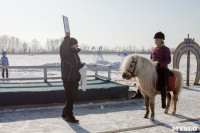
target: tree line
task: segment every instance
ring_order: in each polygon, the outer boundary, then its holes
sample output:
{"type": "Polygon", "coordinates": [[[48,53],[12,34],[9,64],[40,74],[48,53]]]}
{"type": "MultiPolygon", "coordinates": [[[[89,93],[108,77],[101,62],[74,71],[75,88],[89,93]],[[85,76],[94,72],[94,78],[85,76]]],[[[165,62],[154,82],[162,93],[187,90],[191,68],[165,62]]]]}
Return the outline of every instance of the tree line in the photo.
{"type": "MultiPolygon", "coordinates": [[[[11,36],[5,35],[1,36],[0,37],[0,49],[1,51],[5,51],[10,54],[58,54],[60,45],[62,43],[63,39],[64,38],[56,39],[47,39],[46,42],[45,47],[42,47],[41,43],[36,39],[34,39],[30,42],[21,41],[19,38],[11,36]]],[[[136,53],[149,54],[151,51],[153,47],[146,48],[143,46],[140,47],[142,48],[138,48],[132,44],[128,44],[130,45],[116,46],[112,48],[109,48],[105,46],[101,51],[103,53],[123,53],[121,52],[136,53]]],[[[81,49],[81,53],[94,53],[98,51],[100,49],[97,47],[96,46],[93,50],[92,47],[94,47],[87,44],[79,44],[79,45],[81,49]]],[[[171,52],[174,52],[174,49],[171,49],[171,52]]]]}
{"type": "Polygon", "coordinates": [[[34,39],[30,42],[29,43],[27,42],[21,41],[19,38],[11,36],[3,35],[4,36],[0,36],[0,49],[1,51],[5,51],[10,54],[33,54],[50,53],[58,53],[60,44],[64,40],[62,39],[48,39],[47,38],[45,47],[42,47],[40,42],[36,39],[34,39]]]}

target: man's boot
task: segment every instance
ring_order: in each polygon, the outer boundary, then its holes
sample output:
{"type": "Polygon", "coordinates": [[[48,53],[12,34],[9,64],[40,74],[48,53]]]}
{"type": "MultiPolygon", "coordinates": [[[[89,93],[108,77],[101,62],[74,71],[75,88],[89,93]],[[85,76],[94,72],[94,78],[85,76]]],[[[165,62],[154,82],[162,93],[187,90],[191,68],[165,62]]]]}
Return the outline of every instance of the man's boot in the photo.
{"type": "Polygon", "coordinates": [[[160,88],[161,94],[162,108],[165,109],[166,107],[166,99],[167,87],[165,86],[161,86],[160,88]]]}
{"type": "Polygon", "coordinates": [[[66,116],[65,120],[68,122],[74,123],[78,123],[80,121],[78,120],[72,115],[73,116],[66,116]]]}

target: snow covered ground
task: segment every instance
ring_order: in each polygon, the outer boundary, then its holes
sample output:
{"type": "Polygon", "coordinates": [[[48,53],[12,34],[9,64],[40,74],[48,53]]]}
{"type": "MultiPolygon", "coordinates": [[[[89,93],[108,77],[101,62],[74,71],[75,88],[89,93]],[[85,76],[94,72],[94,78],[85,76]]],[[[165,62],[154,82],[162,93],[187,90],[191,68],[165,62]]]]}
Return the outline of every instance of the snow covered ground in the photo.
{"type": "MultiPolygon", "coordinates": [[[[10,66],[37,66],[52,65],[56,66],[60,65],[60,56],[57,54],[52,55],[48,55],[44,54],[45,55],[36,55],[32,56],[26,55],[8,55],[10,66]]],[[[118,72],[122,61],[124,57],[123,56],[119,56],[116,54],[105,54],[103,55],[104,61],[97,61],[94,59],[94,55],[90,54],[80,54],[81,61],[86,63],[89,64],[93,64],[95,63],[107,65],[111,64],[112,66],[112,72],[111,77],[113,81],[121,81],[121,74],[118,72]]],[[[11,78],[17,78],[24,77],[22,78],[29,77],[43,77],[43,70],[41,69],[20,69],[16,70],[14,69],[10,69],[9,72],[11,78]]],[[[197,65],[195,56],[191,53],[191,65],[190,74],[191,84],[194,81],[196,72],[197,65]]],[[[180,71],[182,72],[184,80],[186,77],[186,55],[183,55],[180,62],[180,71]]],[[[49,69],[48,72],[48,77],[56,77],[61,75],[60,70],[61,69],[49,69]]],[[[100,75],[106,75],[106,71],[99,71],[100,75]]],[[[90,70],[89,69],[88,74],[94,74],[94,71],[90,70]]],[[[146,55],[142,55],[148,58],[151,56],[147,54],[146,55]]],[[[169,68],[172,68],[172,62],[169,66],[169,68]]]]}
{"type": "MultiPolygon", "coordinates": [[[[156,96],[155,122],[151,123],[149,119],[144,119],[145,108],[143,99],[139,100],[122,101],[118,102],[94,103],[78,105],[76,104],[74,109],[76,117],[80,120],[80,124],[70,124],[62,120],[60,116],[62,111],[63,106],[56,106],[35,108],[15,109],[0,109],[0,133],[28,133],[26,132],[35,133],[88,133],[107,132],[105,133],[118,132],[124,132],[128,133],[137,132],[153,132],[157,133],[164,132],[172,132],[173,127],[197,128],[196,127],[200,128],[200,103],[199,105],[200,97],[200,86],[194,86],[186,87],[184,86],[180,96],[180,100],[177,106],[177,115],[173,116],[171,114],[165,115],[160,103],[160,96],[156,96]],[[105,109],[100,109],[102,104],[105,109]]],[[[27,65],[27,66],[50,65],[60,65],[60,59],[59,55],[36,55],[32,56],[24,55],[8,55],[11,66],[22,66],[27,65]]],[[[122,80],[121,75],[118,70],[123,59],[123,57],[116,55],[103,55],[105,61],[97,62],[101,64],[112,64],[112,70],[111,77],[113,81],[133,86],[134,81],[128,81],[122,80]]],[[[10,77],[43,77],[43,70],[10,70],[10,77]]],[[[191,84],[193,84],[196,72],[196,62],[195,56],[191,55],[191,68],[190,72],[191,84]]],[[[94,56],[92,55],[84,55],[80,55],[82,61],[88,64],[95,63],[94,56]]],[[[186,55],[183,55],[180,66],[180,70],[183,74],[184,80],[186,76],[186,55]]],[[[52,69],[48,71],[48,76],[60,76],[60,69],[52,69]]],[[[99,73],[105,75],[106,71],[102,71],[99,73]]],[[[172,69],[172,62],[168,67],[172,69]]],[[[142,55],[145,56],[149,58],[149,55],[142,55]]],[[[92,73],[90,70],[88,73],[92,73]]]]}
{"type": "Polygon", "coordinates": [[[170,109],[169,114],[163,114],[164,110],[161,107],[161,103],[159,94],[156,98],[155,115],[155,121],[151,123],[149,119],[143,118],[145,112],[144,99],[137,100],[133,100],[116,102],[94,103],[87,104],[75,105],[74,110],[75,116],[80,120],[80,124],[71,124],[66,122],[60,117],[62,112],[63,106],[56,106],[35,108],[17,109],[0,109],[0,133],[102,133],[100,132],[109,133],[119,132],[128,133],[138,132],[143,133],[159,133],[163,132],[166,133],[175,132],[171,130],[174,128],[183,128],[196,130],[197,128],[200,129],[200,103],[199,105],[200,97],[200,88],[198,87],[192,86],[188,88],[184,86],[180,96],[180,100],[177,106],[177,114],[174,116],[171,115],[172,109],[170,109]],[[101,105],[103,105],[105,109],[101,109],[101,105]]]}

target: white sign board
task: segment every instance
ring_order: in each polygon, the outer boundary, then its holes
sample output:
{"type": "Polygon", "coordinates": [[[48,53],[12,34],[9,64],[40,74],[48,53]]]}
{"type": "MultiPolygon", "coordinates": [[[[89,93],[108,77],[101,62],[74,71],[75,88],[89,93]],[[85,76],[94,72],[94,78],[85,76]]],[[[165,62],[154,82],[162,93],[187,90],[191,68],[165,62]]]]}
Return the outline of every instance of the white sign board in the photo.
{"type": "Polygon", "coordinates": [[[196,78],[195,79],[194,84],[197,85],[199,81],[200,77],[200,48],[198,44],[193,40],[195,39],[188,38],[184,39],[184,43],[183,41],[181,44],[179,44],[174,53],[173,60],[173,68],[175,68],[179,69],[179,66],[180,60],[183,54],[189,51],[190,52],[191,52],[196,56],[197,64],[196,78]]]}
{"type": "Polygon", "coordinates": [[[70,32],[69,25],[68,17],[63,16],[63,20],[65,33],[70,32]]]}

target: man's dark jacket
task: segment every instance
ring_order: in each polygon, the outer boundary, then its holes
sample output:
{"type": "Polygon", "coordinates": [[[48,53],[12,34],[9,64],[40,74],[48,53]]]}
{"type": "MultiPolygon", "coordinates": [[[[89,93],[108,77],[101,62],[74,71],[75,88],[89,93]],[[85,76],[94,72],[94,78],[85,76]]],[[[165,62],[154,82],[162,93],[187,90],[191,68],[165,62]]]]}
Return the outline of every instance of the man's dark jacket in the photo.
{"type": "Polygon", "coordinates": [[[69,43],[70,45],[70,37],[66,36],[60,47],[61,66],[61,70],[62,80],[65,81],[72,82],[76,82],[80,80],[80,76],[79,69],[84,66],[83,65],[80,60],[78,53],[79,51],[80,53],[80,49],[77,50],[70,48],[69,43]]]}

